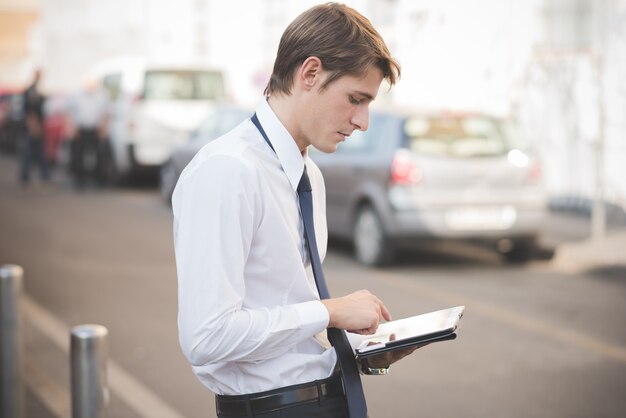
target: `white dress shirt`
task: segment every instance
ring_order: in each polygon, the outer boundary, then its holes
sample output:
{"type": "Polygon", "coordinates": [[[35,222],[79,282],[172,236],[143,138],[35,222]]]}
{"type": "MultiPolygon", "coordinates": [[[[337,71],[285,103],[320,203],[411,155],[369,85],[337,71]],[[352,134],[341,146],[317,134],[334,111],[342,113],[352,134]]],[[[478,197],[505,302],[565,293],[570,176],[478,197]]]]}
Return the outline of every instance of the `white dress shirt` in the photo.
{"type": "Polygon", "coordinates": [[[71,97],[69,105],[69,114],[72,121],[78,128],[93,129],[97,129],[100,125],[103,119],[111,113],[111,103],[107,92],[103,90],[95,90],[93,91],[81,91],[71,97]]]}
{"type": "Polygon", "coordinates": [[[249,119],[230,132],[202,148],[182,173],[173,194],[174,238],[177,268],[179,308],[178,319],[180,344],[196,375],[203,384],[216,393],[230,395],[259,392],[325,378],[332,374],[336,361],[336,352],[322,342],[329,319],[328,312],[320,301],[306,250],[296,189],[306,164],[313,192],[314,219],[319,253],[322,260],[326,254],[327,234],[325,211],[325,190],[321,172],[308,156],[302,156],[294,140],[264,99],[255,111],[276,152],[272,150],[249,119]]]}

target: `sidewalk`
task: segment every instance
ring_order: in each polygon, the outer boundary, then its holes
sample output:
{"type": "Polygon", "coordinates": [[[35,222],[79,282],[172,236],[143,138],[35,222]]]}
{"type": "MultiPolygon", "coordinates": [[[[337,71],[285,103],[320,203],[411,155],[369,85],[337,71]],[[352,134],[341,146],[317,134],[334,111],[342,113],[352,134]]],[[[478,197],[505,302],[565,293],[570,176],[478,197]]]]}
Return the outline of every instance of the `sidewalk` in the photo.
{"type": "Polygon", "coordinates": [[[589,238],[583,241],[564,243],[560,244],[556,249],[555,255],[551,263],[557,269],[571,273],[575,273],[594,270],[615,269],[623,270],[626,275],[626,228],[616,230],[608,231],[606,237],[599,239],[589,238]]]}
{"type": "Polygon", "coordinates": [[[24,398],[25,402],[24,409],[24,418],[58,418],[42,403],[33,391],[29,388],[25,388],[24,392],[24,398]]]}
{"type": "MultiPolygon", "coordinates": [[[[22,295],[22,375],[24,387],[24,418],[72,418],[70,363],[69,347],[70,339],[70,329],[51,317],[43,317],[33,309],[34,301],[26,295],[22,295]],[[52,335],[53,331],[63,328],[56,336],[52,335]],[[45,325],[46,331],[41,330],[45,325]]],[[[108,405],[106,409],[106,416],[113,418],[142,418],[148,416],[139,414],[122,399],[114,386],[116,382],[113,378],[114,373],[112,360],[108,358],[108,405]]],[[[135,391],[132,395],[141,397],[141,393],[135,391]]],[[[163,416],[169,416],[166,412],[163,416]]]]}

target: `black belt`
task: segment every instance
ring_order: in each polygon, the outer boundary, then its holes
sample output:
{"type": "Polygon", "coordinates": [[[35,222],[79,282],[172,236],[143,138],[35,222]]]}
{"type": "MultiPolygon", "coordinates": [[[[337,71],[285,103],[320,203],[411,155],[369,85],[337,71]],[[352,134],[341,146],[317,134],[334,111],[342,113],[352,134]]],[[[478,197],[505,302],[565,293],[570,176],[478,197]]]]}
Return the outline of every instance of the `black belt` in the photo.
{"type": "Polygon", "coordinates": [[[250,415],[266,413],[283,409],[301,404],[313,402],[317,402],[323,399],[340,396],[344,396],[344,392],[340,374],[336,374],[326,379],[303,384],[286,387],[273,390],[246,395],[237,395],[233,396],[223,395],[216,395],[216,407],[218,415],[230,417],[246,417],[250,415]]]}

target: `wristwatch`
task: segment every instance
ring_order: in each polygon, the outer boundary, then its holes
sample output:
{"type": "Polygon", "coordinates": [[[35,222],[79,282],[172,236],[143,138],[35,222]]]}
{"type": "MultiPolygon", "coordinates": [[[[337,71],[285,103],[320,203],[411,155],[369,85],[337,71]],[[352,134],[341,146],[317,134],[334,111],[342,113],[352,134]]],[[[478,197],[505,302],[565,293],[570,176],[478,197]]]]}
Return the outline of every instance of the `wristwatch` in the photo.
{"type": "Polygon", "coordinates": [[[389,367],[377,368],[370,367],[364,366],[362,369],[363,373],[369,375],[385,375],[389,373],[389,367]]]}

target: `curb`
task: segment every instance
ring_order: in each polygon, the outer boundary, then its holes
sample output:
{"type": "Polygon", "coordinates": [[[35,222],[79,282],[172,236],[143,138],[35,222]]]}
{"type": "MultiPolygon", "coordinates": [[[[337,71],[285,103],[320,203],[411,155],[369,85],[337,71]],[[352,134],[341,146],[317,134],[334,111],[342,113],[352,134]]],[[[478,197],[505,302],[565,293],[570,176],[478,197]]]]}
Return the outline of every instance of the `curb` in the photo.
{"type": "Polygon", "coordinates": [[[572,243],[565,243],[558,246],[551,264],[558,270],[574,273],[598,269],[613,268],[617,267],[626,269],[626,229],[622,229],[617,231],[609,232],[604,238],[596,239],[593,238],[578,242],[572,243]]]}

